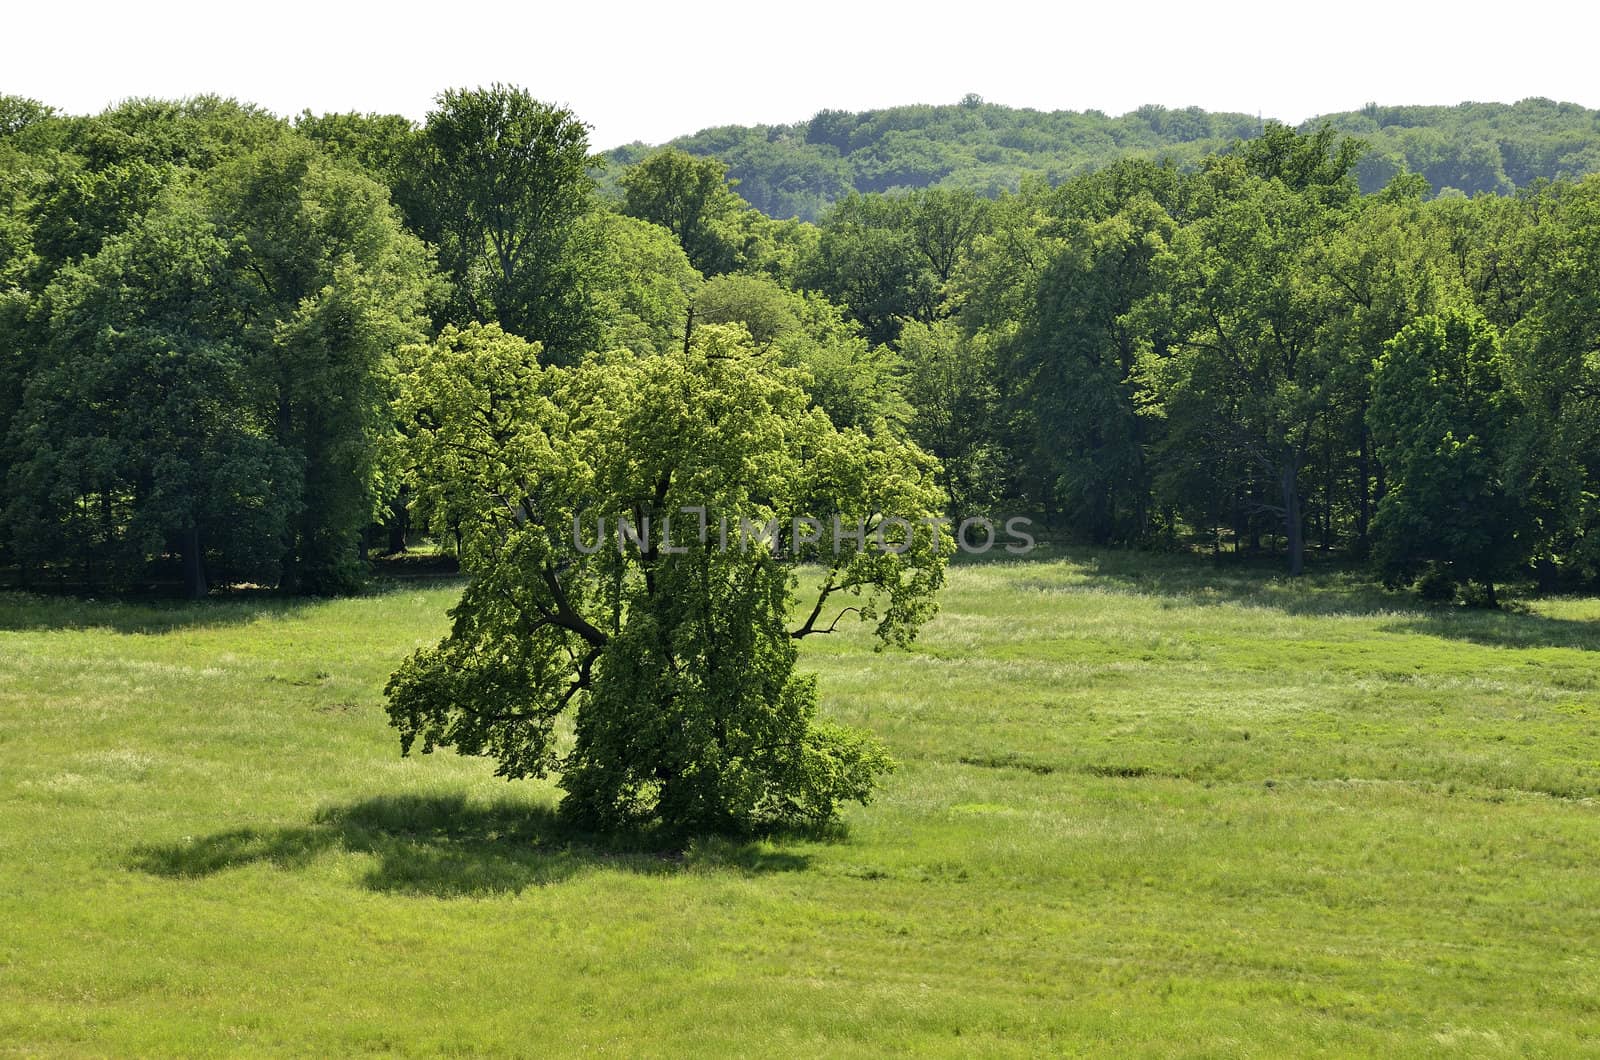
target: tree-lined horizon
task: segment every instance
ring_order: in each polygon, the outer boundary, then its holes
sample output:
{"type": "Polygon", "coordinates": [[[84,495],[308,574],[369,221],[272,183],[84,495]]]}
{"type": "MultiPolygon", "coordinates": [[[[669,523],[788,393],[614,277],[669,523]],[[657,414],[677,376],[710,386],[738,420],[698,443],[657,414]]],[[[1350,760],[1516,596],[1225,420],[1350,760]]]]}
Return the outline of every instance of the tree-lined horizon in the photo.
{"type": "MultiPolygon", "coordinates": [[[[816,200],[817,222],[767,217],[746,136],[606,157],[593,153],[581,117],[502,85],[446,92],[421,126],[397,116],[305,113],[290,122],[233,100],[131,101],[94,116],[68,116],[14,96],[0,104],[0,341],[4,348],[2,559],[26,582],[123,589],[180,569],[191,594],[243,582],[322,592],[355,586],[368,550],[400,545],[427,489],[406,449],[418,426],[395,414],[401,350],[428,346],[445,328],[492,324],[537,347],[542,365],[684,350],[695,326],[742,327],[753,358],[802,373],[808,397],[835,424],[934,455],[951,512],[1028,511],[1068,540],[1280,554],[1292,574],[1315,552],[1367,558],[1385,579],[1492,598],[1497,581],[1535,575],[1546,586],[1595,578],[1596,177],[1597,113],[1541,100],[1450,108],[1371,108],[1302,129],[1150,107],[1119,118],[1008,110],[971,97],[956,106],[820,113],[802,126],[767,128],[762,166],[798,152],[885,166],[865,194],[852,176],[816,200]],[[1012,165],[1068,143],[1094,151],[1037,179],[1012,165]],[[1431,383],[1442,372],[1470,380],[1471,399],[1431,383]],[[1014,167],[980,188],[972,166],[1014,167]]],[[[463,528],[418,523],[451,542],[463,528]]]]}
{"type": "MultiPolygon", "coordinates": [[[[1055,185],[1125,158],[1170,159],[1187,168],[1281,123],[1255,115],[1148,104],[1114,117],[1096,109],[1046,111],[991,103],[974,94],[947,105],[914,104],[861,111],[826,110],[794,123],[710,127],[672,139],[664,145],[725,163],[743,198],[771,217],[818,220],[832,203],[853,193],[893,192],[932,187],[972,190],[989,198],[1037,179],[1055,185]]],[[[1508,193],[1536,182],[1600,172],[1600,110],[1534,96],[1513,104],[1466,102],[1456,105],[1366,105],[1358,110],[1314,116],[1292,127],[1305,134],[1325,125],[1362,140],[1366,148],[1356,160],[1356,175],[1363,193],[1375,193],[1402,171],[1422,175],[1433,194],[1508,193]]],[[[612,162],[629,166],[657,148],[634,142],[607,152],[612,162]]]]}

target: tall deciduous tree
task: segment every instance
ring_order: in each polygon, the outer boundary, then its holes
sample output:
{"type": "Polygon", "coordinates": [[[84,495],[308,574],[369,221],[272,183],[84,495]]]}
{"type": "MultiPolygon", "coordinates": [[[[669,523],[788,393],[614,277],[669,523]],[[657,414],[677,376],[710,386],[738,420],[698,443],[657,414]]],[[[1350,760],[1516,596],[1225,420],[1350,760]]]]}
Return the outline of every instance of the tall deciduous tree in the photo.
{"type": "Polygon", "coordinates": [[[593,303],[602,250],[595,227],[580,223],[594,208],[594,183],[588,171],[602,160],[590,154],[587,127],[567,109],[541,103],[523,89],[497,84],[486,89],[445,91],[429,114],[421,138],[415,185],[403,195],[408,213],[427,239],[438,247],[440,262],[455,281],[456,301],[451,314],[459,321],[495,322],[509,332],[541,343],[552,358],[568,362],[596,345],[602,323],[593,303]]]}
{"type": "Polygon", "coordinates": [[[192,201],[175,196],[132,230],[110,240],[92,259],[64,269],[46,293],[49,343],[39,368],[33,374],[12,430],[11,448],[21,456],[10,472],[4,522],[25,567],[75,559],[80,577],[89,584],[125,588],[146,573],[150,559],[169,550],[181,556],[187,592],[197,598],[208,589],[207,555],[218,556],[235,576],[268,582],[276,579],[282,546],[299,493],[299,471],[291,453],[273,437],[270,406],[253,384],[253,355],[234,335],[238,291],[228,271],[226,244],[212,221],[192,201]]]}
{"type": "Polygon", "coordinates": [[[446,639],[406,661],[389,684],[389,709],[405,749],[446,746],[494,758],[507,778],[560,774],[566,812],[602,827],[656,821],[676,829],[736,829],[771,820],[828,820],[842,801],[866,799],[889,760],[875,739],[817,719],[815,679],[796,672],[796,644],[857,613],[888,643],[905,642],[931,612],[950,543],[918,521],[941,508],[930,458],[901,442],[836,429],[812,406],[794,374],[763,363],[741,330],[708,324],[688,351],[540,370],[529,347],[495,329],[448,330],[434,349],[418,351],[401,406],[414,424],[420,507],[437,523],[461,527],[464,565],[473,573],[446,639]],[[819,579],[796,620],[797,563],[815,563],[819,579]],[[560,753],[555,726],[570,711],[577,737],[571,752],[560,753]]]}
{"type": "Polygon", "coordinates": [[[740,245],[732,221],[747,205],[734,193],[726,176],[726,167],[718,160],[697,158],[677,149],[668,148],[653,154],[626,170],[619,182],[624,192],[623,206],[625,213],[662,226],[676,235],[694,267],[709,277],[735,268],[740,245]]]}
{"type": "Polygon", "coordinates": [[[1524,507],[1518,486],[1507,479],[1508,453],[1518,428],[1519,408],[1507,384],[1496,331],[1476,310],[1454,308],[1413,321],[1388,343],[1376,367],[1369,418],[1391,481],[1374,520],[1375,556],[1391,580],[1407,581],[1431,563],[1455,580],[1479,582],[1493,606],[1496,583],[1527,557],[1529,545],[1524,507]]]}
{"type": "Polygon", "coordinates": [[[274,399],[274,428],[279,444],[295,455],[299,470],[298,503],[284,559],[284,585],[307,592],[338,592],[350,588],[358,577],[358,540],[389,496],[381,483],[382,447],[390,443],[391,357],[396,349],[419,338],[425,330],[423,311],[432,274],[422,243],[402,228],[383,188],[366,176],[338,166],[307,143],[287,139],[218,170],[207,186],[211,207],[229,241],[230,267],[244,292],[237,308],[241,340],[252,350],[274,399]]]}
{"type": "Polygon", "coordinates": [[[1600,576],[1600,178],[1591,176],[1576,184],[1549,186],[1519,204],[1527,218],[1509,252],[1528,269],[1532,297],[1523,297],[1526,309],[1508,330],[1505,343],[1509,371],[1526,413],[1515,447],[1515,480],[1536,485],[1532,493],[1543,527],[1538,551],[1542,573],[1592,579],[1600,576]]]}
{"type": "Polygon", "coordinates": [[[906,321],[930,322],[937,318],[942,295],[939,279],[910,229],[901,206],[888,197],[853,195],[837,203],[825,218],[818,246],[801,268],[800,282],[847,309],[873,344],[894,343],[906,321]]]}
{"type": "MultiPolygon", "coordinates": [[[[1179,231],[1161,264],[1163,325],[1173,337],[1172,354],[1152,365],[1150,379],[1163,404],[1168,433],[1164,446],[1169,459],[1185,463],[1204,453],[1213,474],[1242,474],[1254,483],[1254,504],[1279,516],[1285,533],[1290,574],[1301,574],[1304,562],[1304,513],[1301,478],[1318,412],[1331,381],[1320,338],[1326,312],[1306,260],[1313,246],[1328,237],[1335,215],[1319,195],[1292,188],[1275,177],[1254,176],[1232,158],[1212,164],[1206,175],[1208,202],[1204,216],[1179,231]]],[[[1235,489],[1249,484],[1218,482],[1235,489]]]]}
{"type": "Polygon", "coordinates": [[[1349,532],[1348,543],[1353,553],[1364,556],[1370,543],[1371,519],[1387,484],[1382,463],[1377,459],[1367,421],[1372,367],[1386,345],[1407,323],[1465,298],[1465,289],[1451,264],[1445,232],[1422,198],[1426,184],[1418,178],[1401,176],[1382,192],[1353,205],[1343,223],[1313,248],[1308,266],[1322,287],[1326,310],[1323,338],[1330,378],[1317,428],[1324,534],[1330,534],[1331,510],[1343,492],[1349,532]],[[1347,483],[1342,492],[1335,483],[1347,483]]]}
{"type": "Polygon", "coordinates": [[[1149,529],[1148,423],[1140,414],[1139,358],[1147,342],[1147,327],[1135,310],[1152,294],[1158,281],[1154,263],[1167,249],[1178,226],[1150,195],[1142,193],[1103,219],[1073,219],[1061,223],[1061,247],[1037,283],[1037,294],[1008,362],[1012,391],[1031,425],[1031,453],[1054,486],[1054,501],[1068,522],[1095,542],[1137,542],[1149,529]]]}
{"type": "Polygon", "coordinates": [[[950,285],[965,262],[977,239],[986,230],[988,219],[988,203],[969,189],[932,188],[909,193],[899,200],[905,227],[909,229],[912,241],[941,286],[950,285]]]}

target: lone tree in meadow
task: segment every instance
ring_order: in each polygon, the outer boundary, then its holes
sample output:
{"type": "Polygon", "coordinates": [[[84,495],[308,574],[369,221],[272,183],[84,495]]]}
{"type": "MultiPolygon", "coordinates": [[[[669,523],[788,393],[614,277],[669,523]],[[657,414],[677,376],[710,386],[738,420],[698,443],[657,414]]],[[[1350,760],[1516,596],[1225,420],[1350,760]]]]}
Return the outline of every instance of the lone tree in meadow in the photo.
{"type": "Polygon", "coordinates": [[[420,351],[402,385],[401,416],[411,425],[419,507],[435,526],[459,527],[469,582],[447,638],[409,658],[388,684],[389,712],[406,751],[446,746],[495,759],[508,779],[559,774],[567,815],[597,828],[658,823],[675,830],[740,830],[765,823],[829,821],[842,801],[865,801],[891,760],[875,737],[817,719],[815,678],[796,672],[798,643],[856,620],[872,622],[883,643],[906,643],[933,612],[951,537],[927,521],[943,508],[932,459],[908,443],[835,427],[807,398],[799,373],[770,364],[739,327],[704,326],[688,349],[644,358],[591,359],[573,368],[539,367],[536,348],[491,326],[447,331],[434,347],[420,351]],[[569,713],[576,739],[564,749],[556,725],[569,713]]]}

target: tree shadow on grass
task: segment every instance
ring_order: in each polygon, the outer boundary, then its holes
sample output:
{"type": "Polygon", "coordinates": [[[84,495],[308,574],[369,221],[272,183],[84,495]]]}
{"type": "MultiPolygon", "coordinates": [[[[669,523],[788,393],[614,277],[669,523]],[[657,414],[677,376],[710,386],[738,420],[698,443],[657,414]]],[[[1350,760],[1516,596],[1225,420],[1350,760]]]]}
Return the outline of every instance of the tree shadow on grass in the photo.
{"type": "Polygon", "coordinates": [[[1233,605],[1266,608],[1295,616],[1382,616],[1387,630],[1465,641],[1492,647],[1525,648],[1555,647],[1600,651],[1600,623],[1534,614],[1519,600],[1501,611],[1427,603],[1408,591],[1386,589],[1358,567],[1339,565],[1313,568],[1296,580],[1259,562],[1207,561],[1195,558],[1130,553],[1084,556],[1077,561],[1088,568],[1087,587],[1104,591],[1162,597],[1189,606],[1233,605]]]}
{"type": "Polygon", "coordinates": [[[1362,615],[1378,613],[1429,614],[1430,607],[1411,594],[1385,589],[1363,571],[1343,566],[1310,567],[1300,578],[1289,578],[1280,565],[1252,557],[1212,560],[1196,557],[1116,552],[1085,557],[1090,585],[1105,591],[1166,597],[1199,606],[1226,604],[1265,607],[1297,615],[1362,615]]]}
{"type": "Polygon", "coordinates": [[[595,869],[651,875],[719,871],[753,874],[800,871],[809,866],[809,855],[775,848],[771,842],[710,837],[667,845],[649,832],[603,837],[576,829],[561,820],[552,808],[509,801],[474,803],[460,795],[380,797],[319,810],[309,825],[270,829],[241,829],[174,844],[134,848],[129,864],[132,868],[171,879],[206,877],[234,868],[267,862],[283,869],[302,869],[326,853],[337,851],[372,855],[376,861],[361,880],[364,887],[379,892],[446,898],[514,894],[531,887],[544,887],[595,869]]]}
{"type": "MultiPolygon", "coordinates": [[[[0,588],[0,632],[84,630],[107,630],[121,634],[157,635],[201,628],[239,626],[265,619],[291,619],[337,598],[295,597],[271,589],[237,588],[220,590],[203,600],[194,601],[144,593],[97,596],[78,595],[64,592],[35,592],[0,588]]],[[[354,597],[378,596],[465,584],[465,580],[453,574],[426,578],[378,578],[354,597]]]]}
{"type": "Polygon", "coordinates": [[[1515,649],[1564,648],[1588,651],[1600,651],[1600,622],[1555,618],[1517,610],[1474,610],[1447,606],[1436,612],[1411,616],[1390,626],[1390,630],[1466,641],[1483,646],[1515,649]]]}

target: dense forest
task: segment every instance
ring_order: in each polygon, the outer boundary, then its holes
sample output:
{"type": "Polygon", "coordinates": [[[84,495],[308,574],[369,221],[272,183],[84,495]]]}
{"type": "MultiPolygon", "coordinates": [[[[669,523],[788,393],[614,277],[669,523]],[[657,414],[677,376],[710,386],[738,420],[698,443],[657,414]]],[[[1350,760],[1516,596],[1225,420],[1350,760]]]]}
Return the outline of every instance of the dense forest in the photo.
{"type": "Polygon", "coordinates": [[[1497,583],[1528,575],[1551,587],[1600,577],[1600,176],[1597,113],[1544,101],[1451,108],[1374,108],[1297,130],[1240,116],[1148,108],[1122,118],[1007,110],[970,99],[956,107],[822,114],[802,126],[708,131],[673,148],[594,154],[578,116],[499,86],[444,93],[421,125],[398,116],[306,113],[291,121],[219,98],[127,102],[94,116],[63,115],[28,99],[0,97],[0,563],[25,583],[125,588],[180,574],[192,595],[238,582],[331,593],[359,584],[368,551],[403,548],[410,525],[459,536],[460,510],[437,465],[415,455],[447,401],[481,401],[486,423],[504,407],[494,379],[468,394],[453,383],[509,356],[553,370],[686,355],[741,358],[798,379],[843,437],[888,440],[934,457],[950,514],[1030,512],[1065,537],[1111,545],[1279,554],[1291,574],[1318,552],[1366,559],[1391,583],[1493,604],[1497,583]]]}
{"type": "MultiPolygon", "coordinates": [[[[1018,189],[1031,177],[1054,185],[1125,158],[1170,159],[1189,167],[1240,139],[1258,137],[1265,126],[1257,116],[1147,105],[1115,119],[1095,110],[1044,112],[1000,106],[971,95],[958,104],[902,106],[864,112],[825,111],[794,125],[716,127],[674,140],[669,146],[724,162],[745,200],[772,217],[817,220],[831,203],[851,193],[890,192],[932,187],[974,190],[987,197],[1018,189]]],[[[1600,170],[1600,111],[1544,99],[1528,99],[1515,104],[1465,103],[1458,106],[1369,106],[1307,122],[1300,131],[1310,131],[1322,124],[1362,139],[1366,146],[1355,165],[1362,192],[1376,193],[1401,171],[1423,175],[1434,193],[1506,193],[1542,178],[1575,177],[1600,170]]],[[[612,151],[608,157],[624,167],[648,155],[653,148],[635,143],[612,151]]]]}

